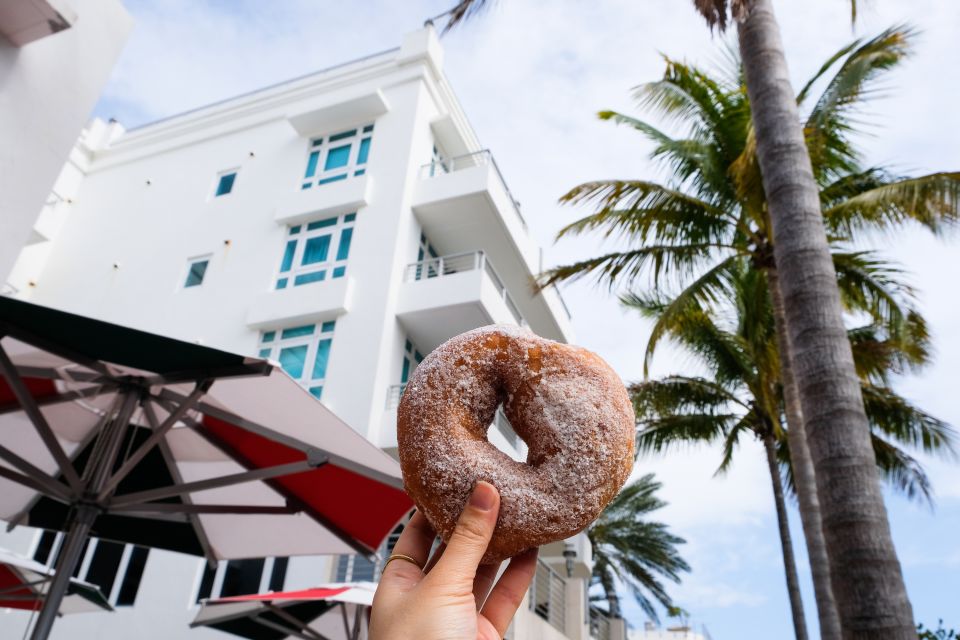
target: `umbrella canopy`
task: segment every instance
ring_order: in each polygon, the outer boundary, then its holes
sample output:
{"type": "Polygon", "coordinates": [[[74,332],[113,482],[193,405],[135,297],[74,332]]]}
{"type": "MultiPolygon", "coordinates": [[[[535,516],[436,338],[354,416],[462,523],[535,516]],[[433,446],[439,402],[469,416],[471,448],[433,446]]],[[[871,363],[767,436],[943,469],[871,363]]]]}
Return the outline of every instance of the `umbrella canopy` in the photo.
{"type": "Polygon", "coordinates": [[[75,564],[87,536],[208,556],[211,560],[313,554],[361,553],[370,555],[413,504],[403,492],[398,464],[334,415],[274,364],[0,297],[0,519],[67,532],[58,567],[75,564]]]}
{"type": "MultiPolygon", "coordinates": [[[[38,610],[43,602],[47,588],[53,576],[53,571],[44,565],[4,550],[0,550],[0,608],[9,608],[29,610],[38,610]]],[[[59,613],[64,614],[112,610],[107,600],[97,586],[71,577],[66,595],[61,602],[59,613]]]]}
{"type": "Polygon", "coordinates": [[[206,626],[253,640],[279,640],[290,637],[317,640],[357,640],[362,637],[365,610],[371,606],[376,588],[375,582],[329,584],[306,590],[237,596],[205,601],[190,627],[206,626]]]}

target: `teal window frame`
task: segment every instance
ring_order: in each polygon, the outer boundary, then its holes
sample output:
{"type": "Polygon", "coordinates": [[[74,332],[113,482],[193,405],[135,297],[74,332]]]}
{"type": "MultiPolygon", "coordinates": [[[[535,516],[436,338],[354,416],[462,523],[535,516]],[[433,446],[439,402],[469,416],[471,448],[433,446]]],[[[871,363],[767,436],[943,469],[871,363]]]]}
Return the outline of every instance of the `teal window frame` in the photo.
{"type": "Polygon", "coordinates": [[[341,278],[346,275],[347,267],[357,213],[353,212],[343,215],[326,217],[306,223],[289,227],[283,250],[279,269],[275,279],[275,289],[282,289],[341,278]]]}
{"type": "Polygon", "coordinates": [[[332,134],[311,139],[308,144],[304,173],[300,182],[300,189],[308,189],[343,180],[365,175],[372,143],[374,124],[337,132],[332,134]]]}
{"type": "Polygon", "coordinates": [[[425,357],[420,352],[409,338],[404,342],[404,351],[401,369],[400,384],[404,385],[408,382],[409,377],[425,357]]]}
{"type": "Polygon", "coordinates": [[[317,398],[321,398],[328,370],[336,323],[336,319],[315,324],[272,329],[261,333],[257,349],[258,356],[280,363],[281,367],[308,391],[317,398]]]}

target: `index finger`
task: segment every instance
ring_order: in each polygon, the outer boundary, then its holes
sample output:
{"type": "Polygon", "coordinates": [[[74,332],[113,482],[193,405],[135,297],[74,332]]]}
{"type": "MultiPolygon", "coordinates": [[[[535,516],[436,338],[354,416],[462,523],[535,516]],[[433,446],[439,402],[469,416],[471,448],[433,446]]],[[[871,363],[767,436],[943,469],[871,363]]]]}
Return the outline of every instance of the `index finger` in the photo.
{"type": "Polygon", "coordinates": [[[392,553],[407,556],[415,560],[417,565],[403,559],[399,559],[389,563],[383,571],[383,578],[391,579],[395,576],[419,580],[422,575],[422,570],[426,563],[431,546],[436,536],[435,531],[421,512],[417,511],[404,528],[394,548],[392,553]]]}

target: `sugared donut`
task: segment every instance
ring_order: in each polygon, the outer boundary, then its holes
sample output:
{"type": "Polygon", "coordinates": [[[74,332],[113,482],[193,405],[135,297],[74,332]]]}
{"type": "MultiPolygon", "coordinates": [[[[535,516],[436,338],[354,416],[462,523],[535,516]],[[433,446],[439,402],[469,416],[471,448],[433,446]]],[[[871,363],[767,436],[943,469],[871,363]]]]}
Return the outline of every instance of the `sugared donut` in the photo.
{"type": "Polygon", "coordinates": [[[470,493],[478,479],[495,484],[502,497],[498,523],[483,563],[498,562],[525,550],[574,535],[594,521],[630,475],[633,462],[635,422],[631,402],[619,377],[600,357],[584,349],[543,339],[527,330],[510,326],[487,326],[454,337],[429,354],[414,372],[403,394],[398,411],[398,451],[406,490],[443,540],[448,540],[470,493]],[[529,447],[526,463],[514,461],[488,441],[487,432],[501,403],[512,426],[529,447]]]}

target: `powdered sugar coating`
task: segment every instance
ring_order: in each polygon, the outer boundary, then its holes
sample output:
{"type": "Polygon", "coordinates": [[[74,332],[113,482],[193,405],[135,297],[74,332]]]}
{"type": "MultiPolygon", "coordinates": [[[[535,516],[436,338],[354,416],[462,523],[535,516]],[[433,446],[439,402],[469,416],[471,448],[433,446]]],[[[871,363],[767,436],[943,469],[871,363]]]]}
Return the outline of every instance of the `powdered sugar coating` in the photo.
{"type": "Polygon", "coordinates": [[[456,336],[433,351],[417,368],[406,387],[398,411],[398,447],[405,488],[443,539],[448,539],[470,492],[478,479],[493,483],[501,493],[501,507],[497,529],[483,561],[496,562],[531,548],[574,535],[593,521],[626,481],[633,463],[634,413],[625,389],[613,370],[596,355],[581,348],[550,341],[516,326],[491,325],[456,336]],[[514,461],[487,441],[487,431],[500,404],[517,433],[530,447],[526,463],[514,461]]]}

